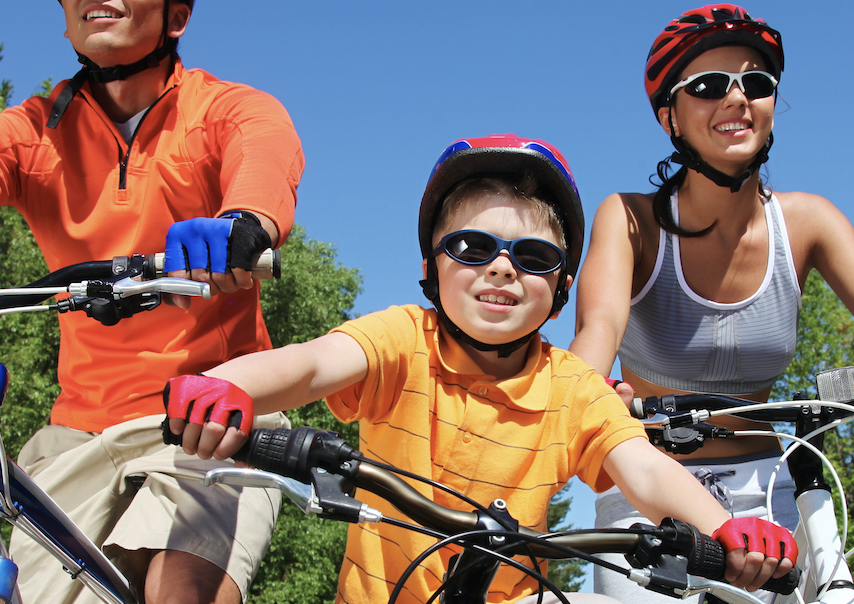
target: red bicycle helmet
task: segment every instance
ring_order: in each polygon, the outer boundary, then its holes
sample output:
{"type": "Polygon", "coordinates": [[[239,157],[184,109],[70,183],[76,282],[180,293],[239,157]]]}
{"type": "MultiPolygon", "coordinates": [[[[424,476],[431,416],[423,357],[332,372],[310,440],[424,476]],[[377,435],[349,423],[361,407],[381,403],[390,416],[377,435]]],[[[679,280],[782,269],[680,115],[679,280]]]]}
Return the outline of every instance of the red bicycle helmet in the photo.
{"type": "Polygon", "coordinates": [[[706,50],[727,45],[749,46],[759,52],[765,61],[767,70],[779,80],[784,64],[784,56],[780,33],[768,26],[764,20],[752,18],[744,8],[733,4],[714,4],[687,11],[668,25],[656,39],[652,46],[646,63],[645,78],[646,90],[657,118],[659,109],[670,104],[669,93],[687,64],[706,50]]]}
{"type": "Polygon", "coordinates": [[[520,177],[531,171],[540,183],[552,195],[550,200],[562,225],[566,241],[567,273],[575,277],[582,251],[584,226],[583,211],[575,181],[568,164],[560,152],[553,146],[542,140],[521,138],[513,134],[493,134],[487,137],[460,139],[445,149],[432,170],[421,203],[419,219],[419,239],[423,258],[429,258],[433,250],[432,241],[436,218],[442,202],[450,191],[458,184],[468,178],[480,175],[508,175],[520,177]]]}

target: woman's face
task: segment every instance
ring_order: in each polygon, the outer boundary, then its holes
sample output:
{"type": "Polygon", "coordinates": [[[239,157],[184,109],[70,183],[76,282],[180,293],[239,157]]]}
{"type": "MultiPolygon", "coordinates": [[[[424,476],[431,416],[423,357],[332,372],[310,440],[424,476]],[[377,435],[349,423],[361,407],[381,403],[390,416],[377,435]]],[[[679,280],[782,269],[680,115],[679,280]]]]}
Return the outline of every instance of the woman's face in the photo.
{"type": "MultiPolygon", "coordinates": [[[[681,89],[674,94],[671,107],[659,110],[659,118],[665,130],[670,133],[668,115],[672,110],[672,121],[675,134],[684,138],[706,163],[723,172],[735,176],[743,174],[767,140],[772,131],[775,102],[774,96],[749,100],[734,82],[725,97],[721,99],[704,99],[691,96],[681,89]]],[[[765,71],[766,67],[761,55],[751,48],[740,46],[723,46],[706,51],[688,64],[681,74],[680,81],[695,74],[706,71],[718,71],[736,73],[758,70],[765,71]]]]}

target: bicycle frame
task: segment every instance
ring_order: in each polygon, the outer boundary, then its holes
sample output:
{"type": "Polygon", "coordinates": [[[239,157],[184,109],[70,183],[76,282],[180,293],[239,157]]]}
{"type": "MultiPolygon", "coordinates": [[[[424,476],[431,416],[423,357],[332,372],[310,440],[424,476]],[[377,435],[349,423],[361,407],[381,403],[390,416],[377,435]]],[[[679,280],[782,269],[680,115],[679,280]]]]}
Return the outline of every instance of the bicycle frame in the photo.
{"type": "MultiPolygon", "coordinates": [[[[79,580],[107,604],[136,604],[138,600],[133,588],[128,581],[104,555],[76,526],[73,522],[34,481],[4,454],[0,459],[2,474],[0,481],[0,514],[8,522],[35,540],[61,562],[71,577],[79,580]]],[[[0,578],[0,584],[10,584],[6,591],[6,597],[11,600],[11,590],[15,582],[7,580],[11,573],[17,574],[17,567],[4,566],[0,572],[5,573],[0,578]]],[[[0,363],[0,405],[5,397],[8,374],[6,368],[0,363]]]]}

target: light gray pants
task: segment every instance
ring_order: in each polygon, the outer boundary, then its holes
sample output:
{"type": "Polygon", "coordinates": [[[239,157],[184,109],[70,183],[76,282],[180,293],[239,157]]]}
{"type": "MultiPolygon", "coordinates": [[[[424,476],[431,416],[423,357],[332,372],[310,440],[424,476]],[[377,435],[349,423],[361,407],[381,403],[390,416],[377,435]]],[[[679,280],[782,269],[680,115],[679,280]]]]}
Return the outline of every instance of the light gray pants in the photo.
{"type": "MultiPolygon", "coordinates": [[[[683,465],[703,482],[734,517],[759,517],[767,520],[766,493],[771,473],[781,453],[762,454],[764,455],[708,460],[691,460],[683,465]]],[[[608,570],[598,565],[594,565],[594,589],[596,593],[607,595],[622,602],[637,604],[675,604],[676,599],[644,589],[617,573],[608,570]]],[[[653,524],[632,507],[616,487],[599,495],[596,504],[595,527],[616,527],[627,528],[636,523],[653,524]]],[[[796,528],[799,518],[794,499],[794,485],[785,462],[777,475],[774,486],[772,510],[774,521],[792,531],[796,528]]],[[[630,568],[623,555],[609,554],[598,557],[623,567],[630,568]]],[[[753,594],[772,603],[776,594],[759,590],[753,594]]],[[[685,601],[690,602],[699,602],[699,597],[685,601]]]]}

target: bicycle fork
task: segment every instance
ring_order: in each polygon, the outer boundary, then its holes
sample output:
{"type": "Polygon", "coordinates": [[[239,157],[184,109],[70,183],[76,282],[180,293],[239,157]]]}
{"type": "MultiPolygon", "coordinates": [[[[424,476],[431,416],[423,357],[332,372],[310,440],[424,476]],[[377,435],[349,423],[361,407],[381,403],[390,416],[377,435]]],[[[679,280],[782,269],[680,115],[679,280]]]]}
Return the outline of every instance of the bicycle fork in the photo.
{"type": "MultiPolygon", "coordinates": [[[[827,586],[827,590],[821,599],[823,603],[839,602],[848,604],[854,595],[854,583],[844,558],[840,559],[842,547],[835,515],[830,486],[824,481],[822,463],[816,455],[804,447],[800,447],[788,458],[788,467],[796,485],[795,499],[802,522],[800,526],[806,541],[809,559],[804,561],[810,566],[810,572],[804,574],[811,577],[810,584],[805,586],[807,599],[812,600],[827,586]],[[826,544],[830,547],[815,547],[819,544],[826,544]],[[830,541],[827,535],[834,535],[830,541]]],[[[801,416],[796,425],[796,435],[802,437],[833,420],[829,413],[822,406],[805,404],[801,409],[801,416]]],[[[821,451],[823,442],[823,433],[808,441],[821,451]]]]}

